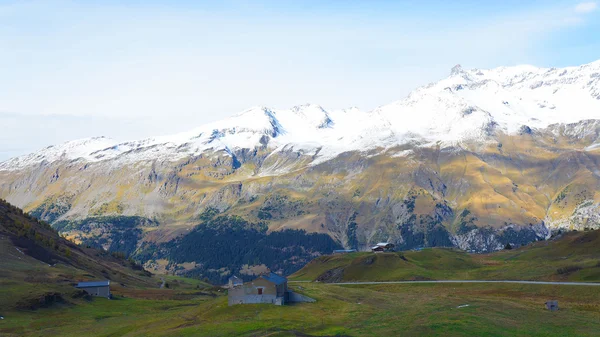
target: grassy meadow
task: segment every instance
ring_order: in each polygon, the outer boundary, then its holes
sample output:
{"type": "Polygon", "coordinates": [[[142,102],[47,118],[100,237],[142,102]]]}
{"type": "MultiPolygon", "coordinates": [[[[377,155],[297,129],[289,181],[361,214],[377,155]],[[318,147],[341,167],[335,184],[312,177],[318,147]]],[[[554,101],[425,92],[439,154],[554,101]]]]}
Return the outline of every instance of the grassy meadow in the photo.
{"type": "Polygon", "coordinates": [[[597,336],[600,329],[600,286],[493,284],[409,284],[343,285],[327,282],[443,279],[600,281],[600,230],[565,234],[560,239],[535,243],[526,247],[484,255],[470,254],[452,249],[427,249],[416,251],[379,254],[363,253],[319,257],[291,276],[290,287],[318,301],[277,307],[269,304],[227,306],[226,290],[199,281],[177,276],[149,275],[143,271],[129,268],[123,261],[106,256],[91,255],[92,251],[75,250],[66,262],[50,265],[25,254],[15,247],[6,236],[0,235],[0,314],[0,336],[304,336],[597,336]],[[114,299],[95,298],[87,299],[73,286],[74,280],[110,277],[114,299]],[[549,300],[559,300],[560,311],[555,312],[546,311],[544,303],[549,300]],[[168,287],[158,288],[164,280],[168,287]]]}
{"type": "Polygon", "coordinates": [[[557,281],[600,282],[600,230],[595,231],[567,233],[555,241],[541,241],[518,249],[506,250],[489,254],[470,254],[456,249],[430,248],[419,251],[412,251],[374,254],[366,252],[338,255],[324,256],[313,260],[302,269],[289,277],[294,280],[330,282],[359,281],[435,280],[522,280],[557,281]]]}
{"type": "Polygon", "coordinates": [[[164,289],[150,291],[139,290],[123,298],[122,294],[111,300],[96,298],[90,302],[58,305],[33,311],[13,311],[4,313],[5,319],[0,322],[0,334],[4,336],[372,336],[376,335],[395,336],[596,336],[600,328],[600,287],[497,284],[430,284],[349,286],[312,283],[291,283],[291,287],[316,299],[317,303],[304,303],[279,307],[270,305],[242,305],[227,307],[227,297],[220,294],[209,296],[188,291],[188,298],[163,297],[153,298],[158,292],[175,295],[177,291],[164,289]],[[544,309],[544,301],[558,299],[561,310],[553,313],[544,309]]]}

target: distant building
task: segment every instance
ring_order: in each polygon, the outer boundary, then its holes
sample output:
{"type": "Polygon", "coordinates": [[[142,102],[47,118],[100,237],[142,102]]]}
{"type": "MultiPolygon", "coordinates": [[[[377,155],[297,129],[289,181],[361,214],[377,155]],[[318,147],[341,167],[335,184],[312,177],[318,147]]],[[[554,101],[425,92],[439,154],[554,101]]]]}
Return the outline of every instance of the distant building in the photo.
{"type": "Polygon", "coordinates": [[[234,275],[235,276],[231,276],[228,281],[228,288],[232,288],[243,284],[243,280],[234,275]]]}
{"type": "Polygon", "coordinates": [[[273,273],[269,273],[263,275],[252,281],[230,287],[228,294],[228,302],[229,306],[239,304],[257,304],[264,303],[278,305],[283,305],[290,302],[314,302],[314,299],[293,292],[288,289],[287,278],[273,273]]]}
{"type": "Polygon", "coordinates": [[[358,251],[355,249],[351,249],[347,250],[335,250],[334,249],[333,254],[343,254],[352,253],[358,251]]]}
{"type": "Polygon", "coordinates": [[[371,247],[372,252],[376,253],[383,252],[387,252],[394,251],[394,244],[389,243],[385,242],[379,242],[381,243],[377,243],[375,246],[371,247]]]}
{"type": "Polygon", "coordinates": [[[104,281],[81,282],[75,287],[83,290],[92,296],[98,296],[102,297],[111,298],[112,296],[110,292],[110,280],[104,281]]]}

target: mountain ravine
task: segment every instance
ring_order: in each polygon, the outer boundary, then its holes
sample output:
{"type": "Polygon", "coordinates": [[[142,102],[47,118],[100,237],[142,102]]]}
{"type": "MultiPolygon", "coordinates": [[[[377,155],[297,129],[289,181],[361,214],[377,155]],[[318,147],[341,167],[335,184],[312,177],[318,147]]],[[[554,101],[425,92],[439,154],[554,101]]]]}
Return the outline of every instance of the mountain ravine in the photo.
{"type": "MultiPolygon", "coordinates": [[[[280,143],[294,133],[281,114],[260,110],[266,124],[246,127],[222,125],[192,133],[180,142],[151,140],[116,144],[101,138],[72,142],[0,164],[0,197],[47,221],[73,241],[129,254],[156,270],[192,274],[220,282],[232,273],[250,276],[266,268],[290,274],[315,256],[343,247],[364,250],[376,242],[389,241],[401,249],[435,246],[452,246],[474,252],[487,252],[549,238],[555,230],[600,228],[600,121],[595,119],[541,125],[536,121],[516,127],[508,125],[495,111],[474,106],[460,109],[447,123],[461,123],[479,113],[488,114],[476,133],[470,128],[457,139],[435,141],[421,134],[400,133],[393,127],[374,134],[367,131],[349,136],[347,147],[296,140],[280,143]],[[228,139],[237,140],[245,136],[245,143],[234,146],[228,139]],[[214,256],[199,247],[212,245],[214,256]],[[220,254],[234,257],[220,260],[220,254]]],[[[312,106],[302,106],[286,112],[314,122],[315,134],[327,135],[341,125],[340,116],[312,106]]],[[[460,90],[483,90],[470,77],[459,71],[450,78],[467,83],[460,90]]],[[[438,99],[444,98],[448,91],[442,87],[438,99]]],[[[415,91],[434,90],[427,87],[415,91]]]]}

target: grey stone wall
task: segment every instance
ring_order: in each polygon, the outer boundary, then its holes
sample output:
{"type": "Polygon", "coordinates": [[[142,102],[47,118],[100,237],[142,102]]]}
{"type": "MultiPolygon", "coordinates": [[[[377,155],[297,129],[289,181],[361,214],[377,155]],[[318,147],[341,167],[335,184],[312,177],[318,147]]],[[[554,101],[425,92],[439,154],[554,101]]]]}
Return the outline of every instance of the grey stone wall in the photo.
{"type": "Polygon", "coordinates": [[[229,289],[228,296],[228,306],[239,304],[255,304],[266,303],[270,304],[283,305],[283,298],[275,295],[264,294],[262,295],[250,294],[246,294],[243,287],[237,287],[229,289]]]}
{"type": "Polygon", "coordinates": [[[290,291],[288,293],[288,300],[290,303],[309,302],[309,303],[316,302],[316,300],[307,296],[297,293],[290,291]]]}
{"type": "Polygon", "coordinates": [[[104,286],[100,287],[92,287],[80,288],[85,291],[92,296],[106,297],[110,297],[110,290],[108,286],[104,286]]]}

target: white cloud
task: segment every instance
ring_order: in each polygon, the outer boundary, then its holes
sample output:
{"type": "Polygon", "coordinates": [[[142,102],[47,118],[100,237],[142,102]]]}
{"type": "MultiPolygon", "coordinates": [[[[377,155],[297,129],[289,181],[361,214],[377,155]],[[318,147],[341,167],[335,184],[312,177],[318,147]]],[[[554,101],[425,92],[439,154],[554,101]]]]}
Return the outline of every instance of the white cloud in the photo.
{"type": "Polygon", "coordinates": [[[596,2],[583,2],[578,4],[577,4],[575,8],[575,12],[585,14],[585,13],[589,13],[595,11],[597,8],[598,7],[596,2]]]}

